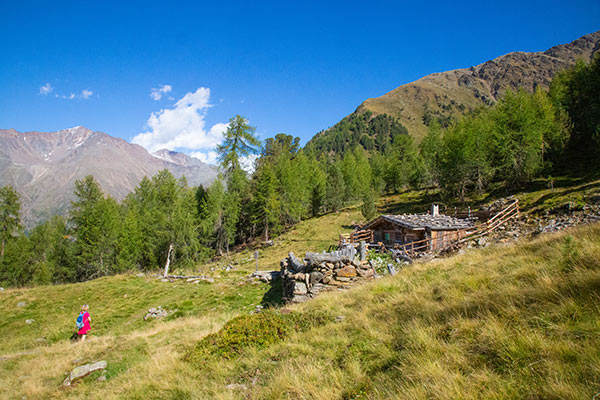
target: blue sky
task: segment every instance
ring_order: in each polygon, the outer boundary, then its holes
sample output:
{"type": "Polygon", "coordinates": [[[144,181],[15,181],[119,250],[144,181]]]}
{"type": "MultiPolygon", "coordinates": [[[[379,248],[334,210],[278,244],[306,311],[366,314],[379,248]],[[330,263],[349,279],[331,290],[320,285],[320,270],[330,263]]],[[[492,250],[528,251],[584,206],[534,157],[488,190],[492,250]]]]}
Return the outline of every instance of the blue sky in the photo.
{"type": "Polygon", "coordinates": [[[151,1],[53,2],[1,1],[0,48],[0,128],[49,131],[81,125],[140,143],[151,149],[164,145],[206,158],[229,118],[237,113],[247,117],[262,139],[283,132],[301,137],[303,144],[317,132],[330,126],[355,109],[364,99],[377,96],[430,73],[475,65],[511,51],[541,51],[600,29],[600,0],[574,1],[438,2],[298,2],[286,1],[203,2],[151,1]]]}

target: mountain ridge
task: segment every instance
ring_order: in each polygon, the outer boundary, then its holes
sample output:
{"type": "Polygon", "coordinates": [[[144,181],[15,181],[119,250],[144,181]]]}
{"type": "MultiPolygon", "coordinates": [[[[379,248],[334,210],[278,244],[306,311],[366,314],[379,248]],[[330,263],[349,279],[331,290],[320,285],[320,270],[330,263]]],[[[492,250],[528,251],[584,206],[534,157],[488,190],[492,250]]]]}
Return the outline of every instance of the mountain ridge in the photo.
{"type": "Polygon", "coordinates": [[[318,142],[331,132],[338,130],[338,125],[344,120],[370,112],[369,119],[384,114],[397,119],[418,142],[427,132],[427,121],[431,118],[437,118],[445,124],[453,117],[481,106],[494,104],[508,89],[515,90],[522,88],[531,92],[536,87],[548,88],[553,77],[558,71],[570,67],[579,59],[588,62],[600,51],[600,30],[576,39],[569,43],[556,45],[544,51],[536,52],[517,51],[508,53],[474,66],[429,74],[415,81],[401,85],[380,96],[366,99],[350,114],[333,126],[316,134],[309,142],[315,145],[317,149],[328,146],[320,146],[318,142]]]}
{"type": "Polygon", "coordinates": [[[185,176],[191,186],[210,184],[217,174],[216,168],[181,153],[173,152],[170,159],[159,158],[140,146],[112,136],[100,131],[94,131],[81,126],[50,132],[29,131],[24,133],[13,129],[0,129],[0,186],[12,185],[21,195],[23,220],[26,226],[30,227],[56,214],[65,214],[73,197],[74,181],[92,174],[98,181],[105,192],[118,200],[122,199],[136,187],[143,177],[151,177],[162,169],[168,169],[177,178],[185,176]]]}

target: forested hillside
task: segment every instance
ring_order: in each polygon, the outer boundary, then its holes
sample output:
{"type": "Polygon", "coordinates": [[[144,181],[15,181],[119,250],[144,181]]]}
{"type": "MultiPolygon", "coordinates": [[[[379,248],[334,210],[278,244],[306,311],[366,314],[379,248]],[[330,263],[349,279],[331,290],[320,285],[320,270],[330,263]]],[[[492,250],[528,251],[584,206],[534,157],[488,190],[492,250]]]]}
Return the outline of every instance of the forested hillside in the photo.
{"type": "Polygon", "coordinates": [[[578,60],[589,63],[600,48],[600,31],[584,36],[570,43],[556,46],[542,52],[529,53],[525,52],[513,52],[478,65],[467,68],[430,74],[414,82],[403,85],[381,96],[365,100],[351,115],[317,137],[317,142],[323,142],[322,136],[337,136],[339,131],[345,120],[355,114],[370,112],[372,116],[383,115],[393,118],[408,129],[409,133],[418,143],[426,134],[431,121],[436,120],[443,126],[447,126],[451,120],[459,119],[464,113],[475,110],[482,106],[491,106],[502,98],[507,91],[525,90],[531,94],[536,88],[548,89],[554,76],[560,71],[572,67],[578,60]]]}
{"type": "Polygon", "coordinates": [[[258,242],[269,243],[272,236],[282,233],[304,219],[339,210],[348,205],[359,204],[364,219],[371,219],[376,213],[375,203],[379,195],[397,193],[407,188],[425,189],[431,193],[431,200],[456,205],[471,196],[482,197],[491,190],[498,196],[530,186],[532,181],[544,177],[551,186],[555,177],[577,179],[594,173],[597,169],[600,144],[600,55],[589,64],[581,62],[557,75],[549,91],[539,88],[532,93],[523,90],[509,91],[494,105],[481,107],[445,127],[432,119],[427,135],[418,144],[395,119],[383,116],[355,115],[343,122],[334,142],[328,142],[321,136],[301,150],[298,139],[281,133],[261,144],[247,120],[239,115],[232,118],[223,143],[217,148],[223,173],[208,187],[189,187],[185,179],[176,180],[166,169],[143,181],[120,203],[108,196],[92,176],[78,180],[68,218],[56,217],[25,234],[21,222],[19,197],[12,187],[5,186],[0,193],[0,284],[10,286],[81,281],[129,270],[156,270],[168,263],[176,269],[229,253],[235,246],[253,246],[258,242]],[[249,174],[241,167],[240,159],[251,154],[259,154],[253,173],[249,174]],[[322,139],[322,148],[314,147],[322,139]]]}

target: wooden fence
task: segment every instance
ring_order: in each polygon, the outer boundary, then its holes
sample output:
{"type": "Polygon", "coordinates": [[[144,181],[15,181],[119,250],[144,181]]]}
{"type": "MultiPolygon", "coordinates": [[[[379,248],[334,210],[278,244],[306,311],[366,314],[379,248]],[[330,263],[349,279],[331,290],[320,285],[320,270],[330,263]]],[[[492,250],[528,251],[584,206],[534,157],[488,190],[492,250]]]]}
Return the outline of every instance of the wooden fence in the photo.
{"type": "Polygon", "coordinates": [[[373,230],[359,230],[349,233],[351,234],[340,234],[340,244],[348,243],[352,244],[356,243],[360,243],[362,241],[369,243],[373,242],[374,238],[373,237],[373,230]]]}

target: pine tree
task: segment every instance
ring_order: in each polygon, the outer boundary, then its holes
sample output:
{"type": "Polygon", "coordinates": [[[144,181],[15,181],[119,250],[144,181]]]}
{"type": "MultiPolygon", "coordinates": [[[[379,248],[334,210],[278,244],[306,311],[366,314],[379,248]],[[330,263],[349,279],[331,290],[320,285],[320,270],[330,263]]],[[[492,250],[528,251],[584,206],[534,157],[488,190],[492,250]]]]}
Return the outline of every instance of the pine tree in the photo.
{"type": "Polygon", "coordinates": [[[70,215],[74,233],[76,239],[77,257],[79,267],[78,279],[83,280],[90,279],[112,273],[116,264],[117,248],[117,242],[120,222],[118,205],[115,200],[109,197],[105,198],[97,181],[91,175],[75,182],[75,191],[76,201],[72,202],[70,215]]]}
{"type": "Polygon", "coordinates": [[[326,190],[326,202],[327,208],[331,211],[338,211],[344,204],[344,195],[345,191],[343,175],[339,166],[339,162],[332,162],[329,166],[326,190]]]}
{"type": "Polygon", "coordinates": [[[6,244],[16,235],[22,231],[20,212],[21,205],[18,193],[10,185],[0,188],[0,257],[4,257],[6,244]]]}

